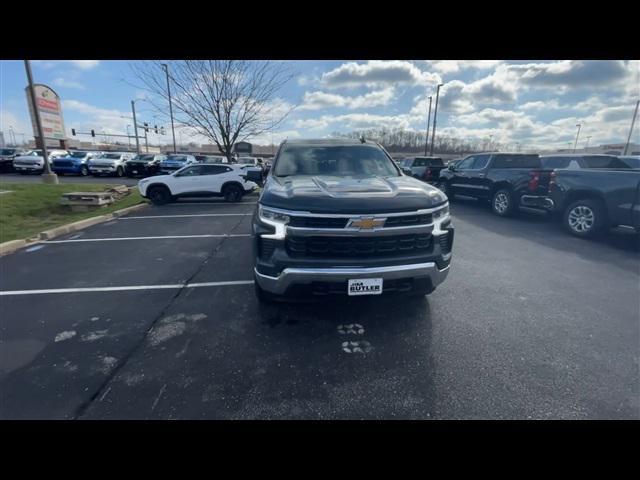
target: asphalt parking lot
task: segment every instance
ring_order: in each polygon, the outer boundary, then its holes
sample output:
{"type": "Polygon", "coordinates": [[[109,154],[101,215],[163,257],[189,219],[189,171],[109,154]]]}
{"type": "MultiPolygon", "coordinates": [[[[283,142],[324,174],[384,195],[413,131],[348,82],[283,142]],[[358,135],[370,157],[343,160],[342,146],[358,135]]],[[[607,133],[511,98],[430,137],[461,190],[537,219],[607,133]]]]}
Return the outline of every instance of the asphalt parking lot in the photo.
{"type": "Polygon", "coordinates": [[[0,419],[414,419],[640,419],[640,327],[639,322],[640,250],[636,236],[618,233],[596,242],[573,238],[543,216],[525,214],[513,219],[500,219],[473,201],[459,201],[451,206],[456,233],[451,271],[447,281],[426,299],[368,298],[316,303],[260,306],[253,295],[250,220],[257,196],[249,196],[238,204],[191,201],[143,210],[0,258],[1,355],[0,360],[0,419]]]}

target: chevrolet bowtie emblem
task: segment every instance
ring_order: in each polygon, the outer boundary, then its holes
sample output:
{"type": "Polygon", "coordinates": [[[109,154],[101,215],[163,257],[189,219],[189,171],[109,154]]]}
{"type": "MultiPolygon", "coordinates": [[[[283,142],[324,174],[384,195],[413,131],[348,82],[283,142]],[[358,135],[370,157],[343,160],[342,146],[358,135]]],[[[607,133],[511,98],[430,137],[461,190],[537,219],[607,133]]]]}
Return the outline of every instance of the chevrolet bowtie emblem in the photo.
{"type": "Polygon", "coordinates": [[[347,225],[347,228],[357,228],[363,230],[367,230],[376,228],[380,228],[385,224],[386,218],[362,217],[364,218],[354,218],[350,219],[347,225]]]}

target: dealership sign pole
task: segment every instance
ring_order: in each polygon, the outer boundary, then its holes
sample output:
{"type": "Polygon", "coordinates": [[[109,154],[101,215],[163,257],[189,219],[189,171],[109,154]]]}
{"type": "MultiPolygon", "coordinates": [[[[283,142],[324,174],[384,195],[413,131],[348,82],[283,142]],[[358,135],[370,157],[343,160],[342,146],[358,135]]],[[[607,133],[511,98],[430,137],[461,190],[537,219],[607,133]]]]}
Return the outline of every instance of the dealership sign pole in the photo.
{"type": "MultiPolygon", "coordinates": [[[[58,182],[58,178],[56,174],[51,172],[44,131],[42,124],[42,119],[40,113],[40,108],[36,94],[36,89],[34,85],[29,60],[24,60],[26,72],[28,80],[28,96],[30,100],[30,106],[32,110],[32,119],[35,125],[35,132],[40,139],[43,156],[44,173],[42,175],[43,182],[57,184],[58,182]]],[[[56,113],[59,112],[59,101],[56,99],[57,108],[56,113]]],[[[43,98],[44,97],[47,90],[41,90],[43,98]]],[[[43,106],[48,106],[48,103],[43,106]]],[[[59,125],[62,125],[61,120],[59,125]]]]}

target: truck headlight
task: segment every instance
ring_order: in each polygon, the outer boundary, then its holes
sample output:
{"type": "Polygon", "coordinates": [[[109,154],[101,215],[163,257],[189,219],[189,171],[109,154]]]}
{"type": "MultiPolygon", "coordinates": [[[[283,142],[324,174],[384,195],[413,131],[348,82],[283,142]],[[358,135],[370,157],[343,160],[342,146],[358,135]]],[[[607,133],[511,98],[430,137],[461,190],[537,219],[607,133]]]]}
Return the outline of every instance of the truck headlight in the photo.
{"type": "Polygon", "coordinates": [[[266,208],[259,204],[258,211],[258,216],[261,222],[274,227],[274,233],[266,234],[261,234],[261,237],[267,239],[284,240],[286,236],[286,226],[291,218],[288,215],[266,208]]]}
{"type": "Polygon", "coordinates": [[[290,219],[289,216],[276,211],[270,210],[260,205],[259,208],[259,215],[260,219],[270,224],[275,223],[283,224],[284,225],[288,223],[290,219]]]}
{"type": "Polygon", "coordinates": [[[436,219],[442,219],[448,216],[449,216],[449,207],[450,206],[446,205],[444,207],[440,209],[435,211],[433,214],[433,218],[436,219]]]}

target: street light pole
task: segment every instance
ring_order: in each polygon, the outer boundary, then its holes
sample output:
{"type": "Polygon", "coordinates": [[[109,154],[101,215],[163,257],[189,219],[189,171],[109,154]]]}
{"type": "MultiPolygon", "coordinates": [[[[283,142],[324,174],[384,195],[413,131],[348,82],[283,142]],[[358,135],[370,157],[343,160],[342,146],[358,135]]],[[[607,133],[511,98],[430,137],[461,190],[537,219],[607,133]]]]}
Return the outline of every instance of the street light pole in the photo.
{"type": "Polygon", "coordinates": [[[581,127],[581,124],[578,124],[576,125],[578,128],[574,145],[573,149],[573,153],[575,153],[579,136],[580,131],[581,127]]]}
{"type": "Polygon", "coordinates": [[[58,176],[54,173],[51,172],[48,153],[41,120],[37,103],[30,64],[29,60],[24,60],[25,67],[29,85],[29,88],[34,117],[36,125],[37,132],[41,142],[43,156],[44,172],[42,176],[43,183],[47,183],[58,184],[58,176]]]}
{"type": "Polygon", "coordinates": [[[162,64],[163,69],[164,68],[166,76],[168,96],[169,100],[170,113],[172,129],[172,130],[174,153],[177,153],[176,146],[174,123],[172,108],[172,104],[171,97],[169,77],[168,70],[168,65],[166,64],[162,64]]]}
{"type": "Polygon", "coordinates": [[[640,104],[640,100],[638,100],[636,104],[636,105],[632,121],[631,126],[628,137],[625,147],[623,155],[627,155],[629,145],[633,130],[635,122],[638,112],[638,108],[640,104]]]}
{"type": "Polygon", "coordinates": [[[431,146],[430,155],[433,156],[434,147],[435,143],[436,123],[437,117],[437,112],[439,99],[439,95],[440,87],[444,85],[445,84],[438,84],[437,87],[436,100],[434,114],[434,120],[433,129],[431,137],[431,146]]]}
{"type": "Polygon", "coordinates": [[[130,135],[130,125],[128,125],[126,126],[127,132],[128,142],[128,146],[129,150],[131,148],[130,135]]]}
{"type": "Polygon", "coordinates": [[[432,96],[429,96],[429,102],[428,119],[428,123],[426,131],[425,146],[425,151],[424,155],[427,156],[427,152],[428,142],[430,123],[431,113],[432,100],[432,96]]]}
{"type": "Polygon", "coordinates": [[[131,102],[133,116],[134,130],[135,137],[136,141],[136,154],[140,154],[139,138],[138,137],[137,123],[135,109],[135,102],[133,99],[131,102]]]}
{"type": "Polygon", "coordinates": [[[592,136],[589,136],[585,138],[587,138],[587,139],[585,147],[585,154],[588,148],[590,138],[592,138],[592,136]]]}

